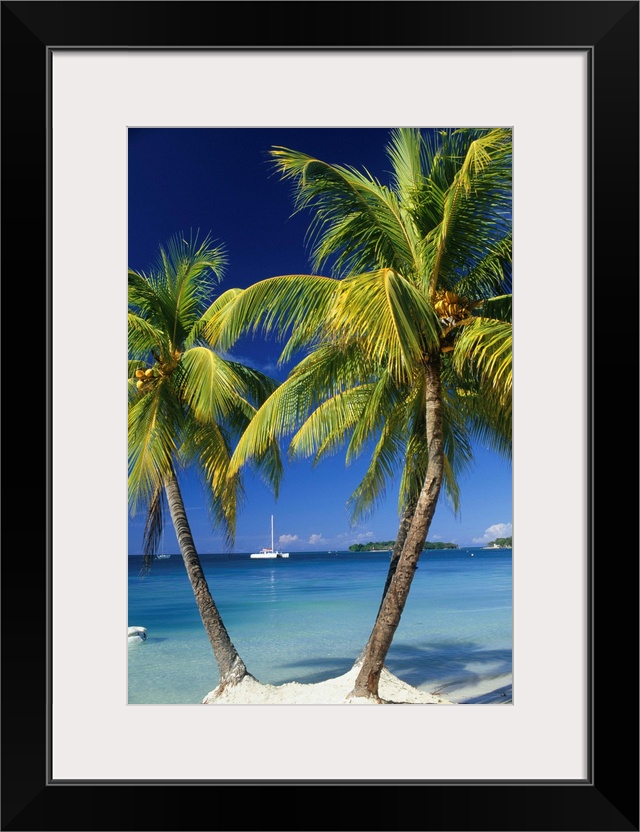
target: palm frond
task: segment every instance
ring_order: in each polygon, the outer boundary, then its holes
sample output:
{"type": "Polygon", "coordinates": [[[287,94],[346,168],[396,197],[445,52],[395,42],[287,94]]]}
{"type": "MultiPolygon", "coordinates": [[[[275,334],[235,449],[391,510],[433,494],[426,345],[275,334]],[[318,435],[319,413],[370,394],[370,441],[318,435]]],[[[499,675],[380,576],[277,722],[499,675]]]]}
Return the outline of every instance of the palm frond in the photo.
{"type": "Polygon", "coordinates": [[[429,456],[428,451],[428,444],[425,429],[419,429],[415,422],[410,424],[411,429],[406,438],[406,444],[398,493],[398,512],[400,516],[406,505],[416,503],[425,478],[429,456]]]}
{"type": "Polygon", "coordinates": [[[370,398],[372,385],[359,385],[329,396],[317,406],[304,422],[292,438],[289,447],[290,458],[300,458],[314,456],[314,464],[318,464],[323,458],[336,452],[345,442],[348,436],[361,418],[367,403],[370,398]]]}
{"type": "Polygon", "coordinates": [[[512,351],[511,296],[505,296],[485,303],[485,312],[491,311],[505,318],[474,318],[472,324],[464,327],[451,354],[451,367],[457,378],[451,385],[457,396],[457,407],[466,420],[471,435],[506,458],[511,458],[512,448],[512,351]]]}
{"type": "Polygon", "coordinates": [[[308,376],[300,373],[293,378],[289,378],[273,391],[256,412],[240,438],[234,451],[229,470],[230,474],[234,475],[251,460],[260,459],[268,452],[273,442],[281,439],[295,430],[316,398],[316,391],[308,384],[308,376]]]}
{"type": "Polygon", "coordinates": [[[493,130],[469,143],[466,155],[445,195],[441,222],[426,235],[425,257],[427,262],[425,289],[432,295],[437,287],[450,288],[462,274],[467,273],[486,257],[487,250],[494,246],[510,232],[511,181],[510,130],[493,130]]]}
{"type": "Polygon", "coordinates": [[[409,380],[413,370],[433,348],[439,345],[441,328],[432,306],[424,295],[401,275],[390,269],[383,269],[343,280],[326,324],[328,332],[342,338],[353,337],[359,339],[363,350],[373,363],[386,368],[397,381],[409,380]]]}
{"type": "Polygon", "coordinates": [[[486,318],[491,318],[499,321],[512,323],[512,294],[494,296],[483,301],[481,315],[486,318]]]}
{"type": "Polygon", "coordinates": [[[184,442],[180,450],[180,459],[196,468],[204,485],[203,491],[212,525],[223,530],[225,546],[230,546],[234,541],[239,504],[244,494],[239,476],[229,476],[229,465],[232,449],[230,441],[223,428],[215,422],[200,423],[190,416],[186,425],[184,442]]]}
{"type": "MultiPolygon", "coordinates": [[[[188,349],[193,346],[197,345],[202,341],[206,342],[206,327],[213,317],[222,313],[225,308],[236,300],[243,290],[239,288],[231,288],[220,294],[209,306],[203,313],[199,319],[195,321],[191,329],[186,335],[184,341],[184,349],[188,349]]],[[[209,346],[216,347],[215,343],[209,346]]]]}
{"type": "Polygon", "coordinates": [[[507,128],[495,128],[476,138],[470,144],[458,177],[468,195],[476,188],[481,177],[488,175],[499,181],[500,185],[504,184],[502,178],[505,174],[504,169],[493,167],[496,162],[504,163],[507,159],[510,168],[512,131],[507,128]]]}
{"type": "Polygon", "coordinates": [[[157,281],[157,277],[133,270],[134,269],[128,268],[128,302],[131,309],[144,315],[154,308],[156,301],[155,284],[157,281]]]}
{"type": "Polygon", "coordinates": [[[192,233],[187,240],[182,234],[174,235],[165,246],[161,246],[158,260],[154,268],[148,275],[129,269],[129,302],[131,311],[136,312],[158,330],[164,333],[164,339],[171,345],[169,351],[173,351],[181,346],[211,302],[212,293],[222,274],[226,261],[226,257],[223,246],[214,246],[209,235],[199,244],[197,234],[192,233]]]}
{"type": "MultiPolygon", "coordinates": [[[[129,268],[129,360],[128,364],[129,436],[129,503],[133,514],[141,503],[148,509],[144,543],[147,554],[156,546],[162,506],[161,497],[165,478],[173,476],[178,464],[193,466],[199,473],[213,524],[223,527],[227,546],[233,541],[242,486],[239,473],[228,473],[233,443],[242,434],[260,406],[276,388],[276,382],[255,370],[219,356],[207,343],[208,327],[233,306],[243,290],[232,289],[213,298],[227,259],[222,245],[214,245],[209,234],[200,242],[196,234],[174,236],[160,251],[157,263],[148,275],[129,268]]],[[[277,489],[283,470],[278,443],[271,439],[252,461],[259,474],[277,489]]]]}
{"type": "Polygon", "coordinates": [[[368,270],[382,264],[404,272],[415,260],[414,253],[417,240],[411,229],[403,220],[397,198],[393,192],[368,174],[346,166],[332,165],[299,152],[282,147],[273,147],[271,154],[283,179],[292,179],[295,184],[294,198],[296,211],[313,207],[314,213],[308,235],[314,269],[321,270],[333,256],[334,262],[332,273],[338,277],[368,270]]]}
{"type": "Polygon", "coordinates": [[[396,429],[399,423],[396,419],[390,419],[385,425],[373,450],[370,463],[361,482],[347,501],[347,508],[350,513],[352,522],[367,518],[384,499],[388,485],[397,471],[399,466],[406,440],[402,432],[396,429]]]}
{"type": "Polygon", "coordinates": [[[381,369],[378,379],[366,388],[368,395],[365,403],[354,429],[346,451],[346,461],[347,465],[360,456],[371,441],[372,437],[378,434],[386,422],[393,418],[393,411],[402,402],[402,392],[391,375],[385,371],[381,369]]]}
{"type": "Polygon", "coordinates": [[[458,399],[451,395],[449,391],[443,388],[443,435],[445,468],[444,481],[445,494],[455,515],[460,511],[460,489],[459,484],[461,477],[471,470],[473,463],[473,450],[470,438],[466,414],[458,405],[458,399]]]}
{"type": "Polygon", "coordinates": [[[144,575],[148,573],[151,567],[154,555],[158,553],[164,526],[164,513],[166,506],[166,501],[164,488],[160,487],[152,496],[150,501],[146,519],[143,537],[143,561],[141,573],[144,575]]]}
{"type": "Polygon", "coordinates": [[[471,298],[483,298],[490,300],[494,295],[510,291],[512,251],[512,235],[510,232],[496,242],[489,245],[486,256],[478,262],[463,276],[455,284],[455,289],[458,294],[471,298]]]}
{"type": "Polygon", "coordinates": [[[512,368],[512,324],[506,321],[477,317],[463,329],[456,341],[452,357],[453,365],[457,372],[462,373],[470,366],[483,382],[485,387],[493,390],[498,399],[506,403],[511,400],[513,379],[512,368]]]}
{"type": "Polygon", "coordinates": [[[338,285],[334,279],[313,275],[288,275],[270,278],[259,282],[244,290],[208,321],[205,330],[207,340],[223,351],[230,349],[241,336],[261,333],[266,337],[273,336],[281,341],[287,336],[293,345],[287,354],[306,343],[313,343],[321,331],[338,285]]]}
{"type": "Polygon", "coordinates": [[[167,353],[169,349],[169,341],[164,332],[142,317],[129,311],[128,316],[128,349],[130,358],[148,361],[154,351],[158,354],[167,353]]]}
{"type": "Polygon", "coordinates": [[[238,371],[239,365],[223,359],[207,347],[192,347],[182,355],[181,397],[199,422],[223,421],[238,405],[242,395],[246,390],[246,382],[250,379],[257,380],[249,370],[241,375],[238,371]]]}
{"type": "Polygon", "coordinates": [[[393,167],[392,186],[399,203],[407,213],[414,214],[419,200],[419,195],[425,184],[425,176],[424,159],[421,130],[413,128],[399,128],[391,131],[390,138],[386,151],[393,167]]]}
{"type": "Polygon", "coordinates": [[[154,385],[148,392],[140,393],[129,409],[128,418],[129,490],[130,513],[134,514],[139,503],[150,504],[154,495],[163,484],[165,478],[172,468],[172,460],[179,444],[183,420],[183,414],[169,380],[164,380],[154,385]]]}

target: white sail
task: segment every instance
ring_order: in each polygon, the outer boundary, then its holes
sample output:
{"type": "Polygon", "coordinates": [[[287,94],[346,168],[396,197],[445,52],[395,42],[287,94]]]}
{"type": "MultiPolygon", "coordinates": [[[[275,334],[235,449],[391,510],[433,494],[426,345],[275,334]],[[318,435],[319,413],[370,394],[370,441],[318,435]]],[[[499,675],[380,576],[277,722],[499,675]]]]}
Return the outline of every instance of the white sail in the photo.
{"type": "Polygon", "coordinates": [[[271,547],[261,549],[260,552],[251,553],[250,558],[256,559],[263,558],[288,558],[290,554],[275,549],[274,544],[274,534],[273,515],[271,515],[271,547]]]}

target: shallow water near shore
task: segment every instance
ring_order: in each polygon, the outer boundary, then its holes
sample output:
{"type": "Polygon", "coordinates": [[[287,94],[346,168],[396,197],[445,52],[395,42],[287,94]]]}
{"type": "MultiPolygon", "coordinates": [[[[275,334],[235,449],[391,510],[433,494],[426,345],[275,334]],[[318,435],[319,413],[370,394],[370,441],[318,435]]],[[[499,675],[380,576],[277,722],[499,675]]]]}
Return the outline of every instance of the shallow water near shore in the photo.
{"type": "MultiPolygon", "coordinates": [[[[389,562],[389,553],[291,553],[289,559],[251,560],[248,554],[205,554],[200,557],[210,589],[231,638],[251,673],[263,683],[320,682],[347,672],[368,639],[377,612],[389,562]]],[[[390,671],[408,683],[427,692],[439,691],[453,701],[475,704],[511,703],[512,643],[512,550],[468,549],[429,551],[422,554],[400,624],[385,663],[390,671]]],[[[174,554],[170,558],[155,561],[148,575],[141,576],[141,557],[128,558],[128,624],[147,627],[147,641],[128,645],[128,703],[132,704],[198,704],[218,683],[218,674],[212,650],[203,627],[180,554],[174,554]]]]}

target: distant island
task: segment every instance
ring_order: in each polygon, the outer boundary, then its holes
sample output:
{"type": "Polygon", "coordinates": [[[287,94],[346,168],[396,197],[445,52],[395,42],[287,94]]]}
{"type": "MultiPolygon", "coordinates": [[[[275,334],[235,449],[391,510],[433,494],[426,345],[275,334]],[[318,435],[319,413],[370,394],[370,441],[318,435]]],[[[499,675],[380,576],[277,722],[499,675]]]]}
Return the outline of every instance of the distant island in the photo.
{"type": "MultiPolygon", "coordinates": [[[[395,541],[386,541],[384,542],[373,542],[365,544],[354,544],[349,547],[349,551],[355,552],[374,551],[391,551],[395,545],[395,541]]],[[[425,542],[422,550],[458,549],[457,544],[440,542],[425,542]]]]}
{"type": "Polygon", "coordinates": [[[507,538],[497,538],[493,541],[487,544],[486,548],[496,549],[497,548],[512,548],[512,536],[507,538]]]}

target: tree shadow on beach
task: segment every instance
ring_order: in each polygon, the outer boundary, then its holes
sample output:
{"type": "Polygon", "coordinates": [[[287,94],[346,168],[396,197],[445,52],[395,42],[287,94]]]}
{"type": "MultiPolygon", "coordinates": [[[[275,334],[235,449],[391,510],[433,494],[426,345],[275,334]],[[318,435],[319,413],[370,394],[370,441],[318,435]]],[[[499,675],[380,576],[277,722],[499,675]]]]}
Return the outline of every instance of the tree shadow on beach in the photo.
{"type": "Polygon", "coordinates": [[[415,687],[421,687],[432,692],[452,692],[458,688],[493,679],[500,679],[512,672],[512,652],[511,648],[485,649],[482,644],[471,641],[432,641],[419,645],[393,644],[387,657],[386,666],[390,672],[415,687]]]}
{"type": "Polygon", "coordinates": [[[494,704],[499,703],[508,704],[512,702],[512,685],[508,684],[493,690],[487,693],[480,694],[476,696],[467,697],[460,700],[460,704],[494,704]]]}
{"type": "MultiPolygon", "coordinates": [[[[471,641],[432,641],[421,645],[393,644],[385,664],[389,671],[410,685],[434,692],[446,692],[492,679],[499,680],[512,672],[512,649],[486,649],[479,643],[471,641]]],[[[305,658],[303,662],[296,662],[280,665],[280,669],[290,671],[292,676],[286,680],[307,684],[314,684],[345,674],[353,667],[356,656],[326,658],[326,657],[305,658]]],[[[489,699],[486,694],[468,698],[464,702],[499,701],[499,697],[509,701],[511,697],[511,685],[503,685],[496,690],[493,698],[489,699]]]]}

